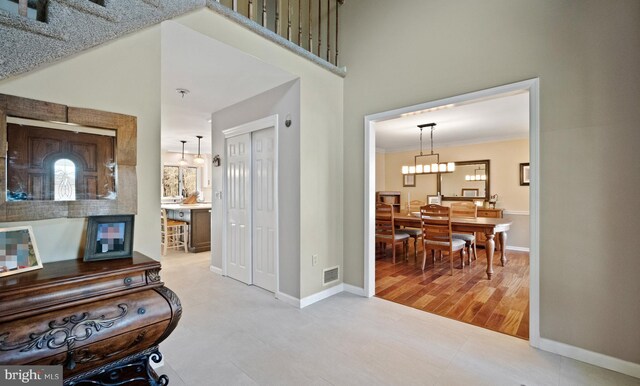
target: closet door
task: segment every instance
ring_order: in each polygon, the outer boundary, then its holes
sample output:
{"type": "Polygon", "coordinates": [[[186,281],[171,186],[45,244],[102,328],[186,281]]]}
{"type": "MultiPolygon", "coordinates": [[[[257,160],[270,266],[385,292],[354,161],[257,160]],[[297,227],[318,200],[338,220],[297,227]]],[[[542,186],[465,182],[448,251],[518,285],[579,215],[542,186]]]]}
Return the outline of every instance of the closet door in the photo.
{"type": "Polygon", "coordinates": [[[275,172],[275,128],[262,129],[252,133],[252,173],[253,189],[252,193],[253,199],[253,284],[272,292],[276,291],[276,258],[277,244],[275,198],[276,191],[275,186],[276,179],[275,172]]]}
{"type": "Polygon", "coordinates": [[[247,284],[252,284],[251,258],[252,250],[251,241],[252,237],[251,220],[251,134],[244,134],[226,139],[227,165],[227,202],[228,220],[226,226],[227,248],[227,275],[247,284]]]}

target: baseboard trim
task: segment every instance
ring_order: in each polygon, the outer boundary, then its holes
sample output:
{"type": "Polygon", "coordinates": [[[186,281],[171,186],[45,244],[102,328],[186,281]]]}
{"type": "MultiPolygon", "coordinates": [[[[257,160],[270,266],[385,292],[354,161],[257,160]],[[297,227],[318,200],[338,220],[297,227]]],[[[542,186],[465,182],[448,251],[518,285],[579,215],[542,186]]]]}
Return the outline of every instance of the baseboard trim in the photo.
{"type": "Polygon", "coordinates": [[[301,299],[300,300],[300,308],[303,308],[322,300],[330,297],[341,292],[343,292],[344,288],[342,283],[339,284],[327,289],[306,297],[301,299]]]}
{"type": "Polygon", "coordinates": [[[290,295],[280,292],[276,292],[275,297],[277,299],[284,302],[285,303],[293,306],[297,308],[300,308],[300,299],[290,295]]]}
{"type": "Polygon", "coordinates": [[[343,291],[346,292],[356,295],[364,297],[366,297],[365,290],[362,288],[354,286],[349,284],[343,283],[343,291]]]}
{"type": "Polygon", "coordinates": [[[210,267],[210,271],[212,272],[220,275],[223,276],[223,273],[221,268],[216,267],[212,265],[210,267]]]}
{"type": "Polygon", "coordinates": [[[519,251],[526,252],[530,252],[530,248],[526,247],[511,246],[507,245],[506,249],[508,250],[519,251]]]}
{"type": "Polygon", "coordinates": [[[640,364],[630,362],[620,359],[591,351],[581,348],[563,343],[544,338],[540,338],[539,343],[539,348],[543,350],[597,366],[628,375],[633,377],[640,378],[640,364]]]}

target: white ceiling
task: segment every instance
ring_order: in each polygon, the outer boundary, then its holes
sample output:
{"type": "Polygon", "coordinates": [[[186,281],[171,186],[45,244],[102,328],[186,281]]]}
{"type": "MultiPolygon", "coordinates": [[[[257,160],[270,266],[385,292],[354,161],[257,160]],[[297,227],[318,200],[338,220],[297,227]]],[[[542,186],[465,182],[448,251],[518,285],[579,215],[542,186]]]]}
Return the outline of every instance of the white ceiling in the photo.
{"type": "MultiPolygon", "coordinates": [[[[457,105],[449,105],[427,111],[410,114],[397,118],[375,123],[376,137],[376,149],[388,152],[412,150],[416,150],[420,148],[419,136],[420,130],[417,125],[433,122],[437,124],[434,131],[434,149],[445,147],[529,137],[529,93],[525,91],[457,105]]],[[[430,146],[430,128],[423,128],[423,148],[428,151],[430,146]]]]}
{"type": "Polygon", "coordinates": [[[206,154],[211,152],[211,125],[208,121],[212,113],[274,88],[296,78],[295,76],[221,42],[194,31],[175,22],[169,21],[162,23],[161,88],[161,146],[162,150],[180,152],[182,147],[180,140],[186,140],[185,153],[197,153],[197,135],[203,135],[201,152],[206,154]],[[182,98],[176,88],[188,89],[190,92],[182,98]]]}

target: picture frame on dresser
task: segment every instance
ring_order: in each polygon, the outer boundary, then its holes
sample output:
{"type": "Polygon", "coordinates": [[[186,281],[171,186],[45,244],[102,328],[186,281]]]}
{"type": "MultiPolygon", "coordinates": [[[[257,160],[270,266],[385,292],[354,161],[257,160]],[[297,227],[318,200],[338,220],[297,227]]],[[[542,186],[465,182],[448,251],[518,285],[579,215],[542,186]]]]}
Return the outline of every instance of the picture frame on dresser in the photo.
{"type": "Polygon", "coordinates": [[[479,189],[477,188],[462,188],[461,191],[461,196],[464,197],[478,197],[479,195],[479,189]]]}
{"type": "Polygon", "coordinates": [[[442,200],[440,195],[427,195],[427,204],[430,205],[434,204],[437,205],[442,205],[442,200]]]}
{"type": "Polygon", "coordinates": [[[43,268],[42,262],[39,253],[33,232],[32,226],[17,226],[19,227],[0,228],[0,277],[21,273],[43,268]]]}
{"type": "Polygon", "coordinates": [[[132,257],[133,249],[133,239],[134,215],[117,215],[113,216],[93,216],[88,218],[88,222],[84,258],[84,262],[91,261],[125,258],[132,257]]]}

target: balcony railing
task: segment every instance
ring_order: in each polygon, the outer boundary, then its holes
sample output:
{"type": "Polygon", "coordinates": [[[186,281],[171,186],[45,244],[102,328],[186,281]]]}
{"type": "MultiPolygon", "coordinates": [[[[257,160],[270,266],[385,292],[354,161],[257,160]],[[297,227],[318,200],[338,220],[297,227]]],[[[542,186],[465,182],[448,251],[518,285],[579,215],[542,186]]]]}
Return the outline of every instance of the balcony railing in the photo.
{"type": "Polygon", "coordinates": [[[33,20],[46,21],[46,9],[48,0],[0,0],[0,9],[9,12],[9,13],[33,20]]]}
{"type": "Polygon", "coordinates": [[[339,7],[345,0],[215,0],[219,3],[257,23],[313,54],[336,66],[339,66],[339,49],[338,45],[339,23],[339,7]]]}

